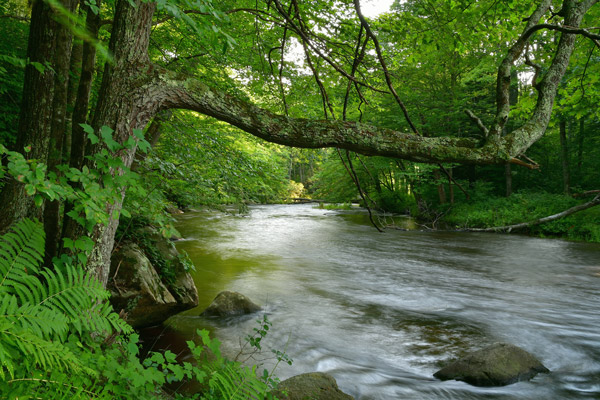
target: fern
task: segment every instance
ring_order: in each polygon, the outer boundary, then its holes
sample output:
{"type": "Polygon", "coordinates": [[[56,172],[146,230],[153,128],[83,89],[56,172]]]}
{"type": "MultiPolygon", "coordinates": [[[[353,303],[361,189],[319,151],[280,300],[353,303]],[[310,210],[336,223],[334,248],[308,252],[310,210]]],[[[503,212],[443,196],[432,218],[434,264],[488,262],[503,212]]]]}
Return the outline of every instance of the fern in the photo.
{"type": "Polygon", "coordinates": [[[265,395],[270,389],[266,383],[258,379],[256,374],[255,367],[250,368],[234,362],[227,361],[217,368],[213,370],[209,381],[209,385],[212,390],[217,393],[219,399],[235,400],[258,399],[263,399],[265,395]]]}
{"type": "Polygon", "coordinates": [[[94,375],[96,373],[85,366],[73,352],[64,344],[68,333],[75,331],[81,335],[84,331],[91,332],[110,332],[114,329],[125,331],[132,331],[130,327],[120,320],[105,301],[108,294],[96,280],[86,275],[82,267],[68,265],[52,270],[39,268],[44,252],[44,234],[40,223],[29,220],[22,220],[11,231],[0,238],[0,340],[0,379],[8,378],[15,382],[22,378],[16,375],[28,376],[39,369],[46,371],[53,370],[94,375]]]}

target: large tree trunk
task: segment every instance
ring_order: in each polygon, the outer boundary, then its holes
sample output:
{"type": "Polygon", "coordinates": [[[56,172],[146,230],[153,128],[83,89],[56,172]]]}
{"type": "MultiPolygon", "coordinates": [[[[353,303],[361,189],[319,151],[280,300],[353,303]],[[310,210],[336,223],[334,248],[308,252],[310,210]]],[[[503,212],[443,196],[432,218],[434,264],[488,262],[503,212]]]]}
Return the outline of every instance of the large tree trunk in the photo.
{"type": "MultiPolygon", "coordinates": [[[[52,109],[55,79],[53,71],[49,68],[45,68],[43,73],[37,70],[32,63],[28,63],[25,69],[23,95],[19,118],[18,135],[15,150],[21,152],[26,147],[30,147],[31,151],[24,156],[29,159],[36,159],[45,162],[47,158],[52,118],[52,109]]],[[[42,0],[34,0],[32,9],[30,29],[28,43],[27,56],[30,61],[46,66],[51,66],[55,52],[59,25],[51,8],[42,0]]],[[[35,206],[32,196],[26,196],[24,185],[14,180],[10,180],[5,185],[0,193],[0,231],[4,230],[15,221],[27,217],[40,218],[43,210],[35,206]]]]}
{"type": "MultiPolygon", "coordinates": [[[[63,142],[67,127],[67,113],[69,81],[69,76],[71,61],[72,40],[73,36],[70,27],[60,25],[57,29],[57,33],[53,64],[54,74],[54,93],[52,105],[52,117],[47,162],[48,171],[58,173],[57,166],[63,162],[63,142]]],[[[61,231],[60,204],[58,200],[45,203],[43,219],[45,235],[45,265],[50,267],[53,257],[58,256],[57,251],[60,245],[61,231]]],[[[78,0],[62,0],[62,5],[71,12],[75,10],[78,0]]]]}
{"type": "MultiPolygon", "coordinates": [[[[148,46],[152,17],[156,6],[154,2],[135,1],[135,6],[124,0],[118,0],[116,7],[115,16],[109,48],[114,57],[114,62],[106,64],[101,87],[92,125],[97,132],[103,126],[108,126],[114,129],[114,139],[122,143],[133,135],[133,129],[143,129],[147,123],[159,110],[153,96],[150,83],[153,76],[153,68],[148,58],[148,46]]],[[[113,218],[114,214],[120,212],[124,195],[123,189],[121,197],[112,204],[106,204],[106,210],[110,218],[106,225],[95,226],[92,236],[96,244],[88,261],[87,269],[105,285],[108,279],[110,260],[116,230],[118,226],[118,218],[113,218]]],[[[131,166],[135,153],[135,148],[128,150],[122,150],[120,156],[126,168],[131,166]]],[[[91,149],[96,152],[101,149],[91,149]]]]}

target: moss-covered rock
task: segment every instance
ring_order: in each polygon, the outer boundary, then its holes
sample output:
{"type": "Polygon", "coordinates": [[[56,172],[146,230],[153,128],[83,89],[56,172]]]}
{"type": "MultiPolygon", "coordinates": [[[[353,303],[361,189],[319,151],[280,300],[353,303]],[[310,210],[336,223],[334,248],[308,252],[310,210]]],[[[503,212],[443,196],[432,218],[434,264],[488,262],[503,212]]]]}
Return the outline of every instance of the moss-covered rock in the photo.
{"type": "Polygon", "coordinates": [[[125,310],[127,315],[126,321],[135,327],[141,327],[154,325],[163,321],[177,309],[177,301],[163,283],[160,277],[142,250],[136,244],[130,243],[116,250],[111,259],[111,268],[107,288],[111,293],[111,303],[116,311],[125,310]]]}
{"type": "Polygon", "coordinates": [[[199,300],[197,290],[192,277],[189,272],[189,268],[188,263],[192,263],[187,258],[182,256],[177,250],[171,240],[164,237],[155,229],[151,227],[145,227],[141,232],[145,237],[149,239],[149,246],[152,246],[155,251],[154,258],[159,258],[163,269],[167,269],[169,271],[159,271],[163,282],[175,298],[179,306],[179,311],[181,311],[196,307],[199,300]]]}
{"type": "Polygon", "coordinates": [[[201,315],[206,316],[216,316],[220,317],[250,314],[261,310],[261,307],[252,302],[248,297],[236,292],[226,291],[221,291],[209,306],[201,315]]]}
{"type": "Polygon", "coordinates": [[[343,392],[339,389],[336,381],[331,375],[320,372],[313,372],[295,376],[283,381],[279,384],[276,392],[274,393],[277,398],[284,400],[353,400],[353,397],[343,392]]]}
{"type": "Polygon", "coordinates": [[[548,369],[530,353],[514,345],[503,343],[497,343],[483,349],[476,351],[436,372],[433,376],[441,380],[448,380],[452,379],[465,382],[477,386],[502,386],[530,379],[539,373],[549,373],[548,369]]]}
{"type": "Polygon", "coordinates": [[[107,286],[111,293],[111,302],[116,311],[124,310],[127,312],[127,321],[136,328],[157,325],[179,312],[198,306],[198,293],[185,261],[179,254],[173,244],[152,228],[143,228],[138,233],[139,244],[131,241],[126,241],[114,252],[111,258],[111,269],[107,286]]]}

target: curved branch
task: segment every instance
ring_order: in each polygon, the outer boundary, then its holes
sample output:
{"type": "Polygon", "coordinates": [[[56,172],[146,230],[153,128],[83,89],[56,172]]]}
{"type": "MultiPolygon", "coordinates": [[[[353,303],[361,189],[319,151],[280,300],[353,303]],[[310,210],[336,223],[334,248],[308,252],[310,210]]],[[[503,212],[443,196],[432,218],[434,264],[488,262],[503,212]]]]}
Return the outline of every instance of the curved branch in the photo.
{"type": "Polygon", "coordinates": [[[296,147],[315,148],[336,147],[367,155],[377,155],[395,157],[418,162],[453,162],[483,164],[503,164],[510,158],[505,149],[511,142],[489,143],[479,147],[478,141],[469,138],[447,137],[424,137],[351,121],[325,120],[318,121],[300,118],[293,118],[276,114],[212,88],[195,79],[154,66],[155,75],[151,87],[146,90],[146,97],[152,101],[154,109],[181,108],[195,111],[231,124],[253,135],[274,143],[296,147]]]}
{"type": "MultiPolygon", "coordinates": [[[[558,86],[568,67],[570,57],[574,49],[576,36],[575,34],[562,33],[556,51],[551,64],[542,80],[538,84],[538,98],[533,112],[524,125],[500,139],[500,134],[506,122],[510,110],[508,90],[510,83],[510,72],[512,64],[521,53],[530,37],[541,25],[532,24],[532,21],[541,18],[540,12],[548,5],[544,1],[534,13],[522,35],[511,49],[499,68],[497,87],[497,110],[496,119],[490,131],[490,140],[504,143],[506,152],[513,157],[521,155],[536,141],[542,137],[549,123],[558,86]]],[[[565,25],[572,27],[578,27],[590,6],[590,2],[572,2],[567,10],[565,18],[565,25]]]]}
{"type": "Polygon", "coordinates": [[[534,29],[536,24],[547,11],[551,7],[552,0],[544,0],[538,6],[531,16],[530,16],[522,34],[508,51],[506,56],[501,63],[498,69],[496,89],[496,105],[497,107],[495,120],[490,130],[490,136],[495,137],[499,137],[508,118],[510,107],[510,98],[509,91],[511,78],[510,75],[513,64],[521,54],[531,36],[536,30],[534,29]]]}
{"type": "Polygon", "coordinates": [[[488,128],[484,125],[480,118],[475,115],[472,111],[467,109],[465,112],[469,117],[478,127],[484,135],[485,139],[486,137],[487,139],[489,132],[488,128]]]}

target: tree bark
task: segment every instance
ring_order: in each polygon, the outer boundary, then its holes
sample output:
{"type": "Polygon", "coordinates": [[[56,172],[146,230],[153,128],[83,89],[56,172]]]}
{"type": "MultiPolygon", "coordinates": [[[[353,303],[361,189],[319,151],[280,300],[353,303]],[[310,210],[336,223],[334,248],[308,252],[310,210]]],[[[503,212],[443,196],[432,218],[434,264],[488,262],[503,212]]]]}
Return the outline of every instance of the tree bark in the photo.
{"type": "Polygon", "coordinates": [[[569,159],[568,154],[567,131],[567,125],[566,121],[562,115],[559,122],[560,145],[561,149],[561,158],[563,181],[563,192],[568,195],[570,194],[570,180],[569,159]]]}
{"type": "MultiPolygon", "coordinates": [[[[35,0],[32,7],[31,20],[27,52],[27,57],[31,62],[26,65],[25,72],[22,103],[20,110],[16,151],[22,152],[25,147],[31,146],[31,151],[25,154],[25,158],[46,161],[50,136],[55,77],[51,68],[56,46],[56,42],[59,25],[51,8],[42,0],[35,0]],[[43,73],[34,67],[33,62],[45,66],[43,73]]],[[[4,230],[14,222],[26,217],[33,218],[40,218],[43,210],[35,206],[32,197],[25,194],[24,185],[14,180],[10,180],[5,185],[0,193],[0,232],[4,230]]]]}
{"type": "MultiPolygon", "coordinates": [[[[67,126],[68,86],[73,35],[70,28],[60,24],[57,28],[56,43],[53,64],[54,74],[54,91],[52,105],[52,118],[50,130],[50,141],[48,150],[47,165],[49,172],[58,173],[57,166],[63,162],[63,142],[67,126]]],[[[44,229],[46,237],[44,262],[47,267],[51,267],[53,257],[55,257],[60,244],[61,232],[60,204],[58,200],[45,203],[43,219],[44,229]]],[[[72,13],[75,9],[77,0],[62,0],[62,5],[72,13]]]]}
{"type": "Polygon", "coordinates": [[[512,186],[512,171],[511,164],[509,163],[505,163],[505,195],[506,197],[510,197],[513,191],[512,186]]]}

